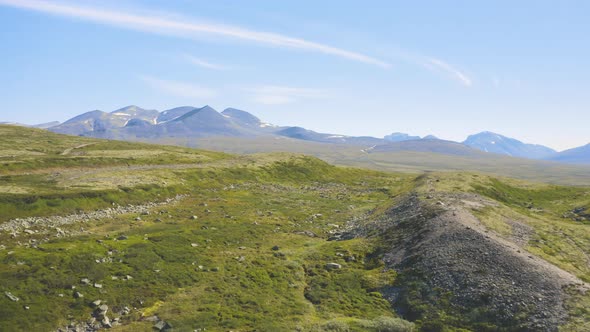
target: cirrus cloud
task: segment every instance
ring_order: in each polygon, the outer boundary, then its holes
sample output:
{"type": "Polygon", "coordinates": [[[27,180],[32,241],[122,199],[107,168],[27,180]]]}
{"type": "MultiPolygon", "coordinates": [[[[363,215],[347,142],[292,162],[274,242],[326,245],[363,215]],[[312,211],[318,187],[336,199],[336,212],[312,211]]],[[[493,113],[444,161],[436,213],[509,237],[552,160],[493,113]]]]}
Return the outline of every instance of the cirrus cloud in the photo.
{"type": "Polygon", "coordinates": [[[321,53],[384,68],[390,68],[392,64],[359,52],[352,51],[324,44],[271,32],[257,31],[237,26],[217,24],[206,22],[167,19],[159,16],[131,13],[118,10],[108,10],[77,5],[75,2],[62,2],[58,3],[38,0],[0,0],[0,5],[8,6],[90,21],[115,26],[155,33],[166,33],[182,37],[197,37],[205,35],[235,39],[271,46],[305,50],[321,53]]]}

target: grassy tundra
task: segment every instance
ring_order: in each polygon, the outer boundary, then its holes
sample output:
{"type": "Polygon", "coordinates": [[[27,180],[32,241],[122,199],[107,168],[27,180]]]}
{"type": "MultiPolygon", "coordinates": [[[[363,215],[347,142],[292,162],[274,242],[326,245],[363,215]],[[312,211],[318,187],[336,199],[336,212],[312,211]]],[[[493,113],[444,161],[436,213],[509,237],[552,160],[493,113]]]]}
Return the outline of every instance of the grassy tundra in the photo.
{"type": "MultiPolygon", "coordinates": [[[[179,331],[205,330],[210,331],[347,331],[478,330],[482,325],[454,309],[452,302],[432,303],[415,294],[398,303],[383,296],[393,286],[406,288],[397,270],[383,260],[391,245],[386,235],[344,236],[387,215],[392,207],[412,193],[427,202],[433,194],[443,200],[463,192],[495,202],[468,208],[486,229],[512,242],[516,229],[511,221],[517,220],[527,231],[520,248],[589,283],[590,233],[584,210],[590,207],[589,188],[545,185],[472,173],[391,173],[333,166],[315,158],[302,155],[278,153],[241,156],[177,147],[108,141],[58,135],[44,131],[0,125],[0,292],[0,331],[50,331],[70,325],[103,326],[94,301],[109,305],[107,315],[115,331],[151,331],[156,323],[164,322],[179,331]],[[407,311],[418,307],[430,316],[429,321],[408,316],[407,311]]],[[[568,315],[559,323],[564,329],[583,331],[588,325],[589,295],[572,289],[565,303],[568,315]]],[[[494,330],[494,321],[485,327],[494,330]]]]}

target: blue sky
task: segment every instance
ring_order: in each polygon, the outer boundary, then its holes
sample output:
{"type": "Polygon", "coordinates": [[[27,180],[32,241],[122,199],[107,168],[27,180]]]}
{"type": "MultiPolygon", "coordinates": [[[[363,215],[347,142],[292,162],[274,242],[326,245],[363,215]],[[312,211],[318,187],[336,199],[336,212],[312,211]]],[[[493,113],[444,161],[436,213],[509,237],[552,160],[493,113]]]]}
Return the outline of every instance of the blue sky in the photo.
{"type": "Polygon", "coordinates": [[[57,120],[63,121],[80,113],[96,109],[111,111],[130,104],[162,110],[183,105],[201,106],[207,104],[219,110],[229,107],[244,109],[269,122],[281,125],[297,125],[318,131],[344,134],[381,136],[397,131],[420,135],[433,134],[442,138],[462,141],[468,134],[488,130],[561,150],[590,143],[590,103],[590,1],[271,1],[188,1],[132,0],[68,1],[0,0],[0,120],[31,124],[57,120]]]}

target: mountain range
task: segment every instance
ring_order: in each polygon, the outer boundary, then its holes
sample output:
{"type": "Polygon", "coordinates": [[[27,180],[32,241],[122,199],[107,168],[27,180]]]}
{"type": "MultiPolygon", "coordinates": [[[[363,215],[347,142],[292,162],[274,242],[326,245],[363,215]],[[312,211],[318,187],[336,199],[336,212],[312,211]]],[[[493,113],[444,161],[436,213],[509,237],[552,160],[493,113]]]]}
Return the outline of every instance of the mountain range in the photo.
{"type": "Polygon", "coordinates": [[[257,117],[245,111],[233,108],[228,108],[219,112],[209,106],[200,107],[184,106],[162,111],[144,109],[137,106],[128,106],[109,113],[97,110],[84,113],[62,123],[55,122],[33,126],[64,134],[111,139],[148,141],[153,142],[163,141],[181,144],[192,141],[210,137],[273,138],[283,137],[298,140],[332,144],[360,146],[366,152],[408,151],[429,152],[451,155],[476,156],[484,152],[522,158],[557,161],[563,163],[590,164],[590,145],[559,152],[542,145],[524,143],[516,139],[487,131],[472,135],[462,142],[442,140],[432,135],[422,137],[396,132],[381,138],[366,136],[351,136],[317,132],[297,126],[278,126],[264,122],[257,117]]]}

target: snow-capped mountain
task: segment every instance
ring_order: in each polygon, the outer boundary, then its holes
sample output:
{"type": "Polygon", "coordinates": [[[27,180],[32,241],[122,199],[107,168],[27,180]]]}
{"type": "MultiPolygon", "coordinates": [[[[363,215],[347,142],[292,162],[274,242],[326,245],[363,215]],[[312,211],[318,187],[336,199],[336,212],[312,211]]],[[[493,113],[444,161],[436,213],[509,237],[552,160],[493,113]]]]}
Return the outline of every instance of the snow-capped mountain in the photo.
{"type": "Polygon", "coordinates": [[[545,146],[533,144],[527,144],[513,138],[511,138],[492,132],[486,131],[477,134],[468,136],[462,144],[487,152],[507,155],[509,156],[536,159],[543,159],[548,158],[554,155],[556,151],[545,146]]]}
{"type": "MultiPolygon", "coordinates": [[[[48,130],[65,134],[113,139],[132,140],[140,140],[152,142],[177,142],[184,145],[192,140],[209,137],[238,137],[251,138],[255,137],[284,138],[320,143],[353,145],[361,147],[361,151],[369,153],[400,151],[428,152],[451,155],[471,155],[476,157],[485,152],[532,159],[544,159],[570,163],[590,163],[590,145],[558,153],[552,149],[541,145],[527,144],[515,139],[491,132],[483,132],[469,136],[463,143],[442,140],[432,135],[421,137],[398,132],[386,136],[382,139],[368,136],[351,136],[318,132],[301,127],[287,126],[278,126],[264,122],[249,112],[229,107],[220,113],[209,106],[199,107],[187,106],[177,107],[160,112],[131,105],[109,113],[97,110],[84,113],[62,123],[51,126],[48,130]]],[[[46,124],[41,127],[47,127],[52,124],[46,124]]]]}

